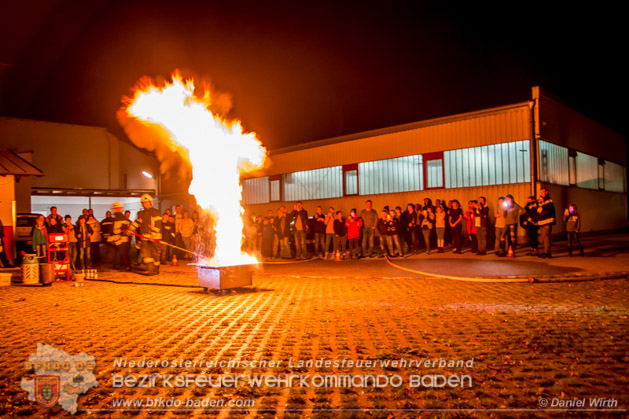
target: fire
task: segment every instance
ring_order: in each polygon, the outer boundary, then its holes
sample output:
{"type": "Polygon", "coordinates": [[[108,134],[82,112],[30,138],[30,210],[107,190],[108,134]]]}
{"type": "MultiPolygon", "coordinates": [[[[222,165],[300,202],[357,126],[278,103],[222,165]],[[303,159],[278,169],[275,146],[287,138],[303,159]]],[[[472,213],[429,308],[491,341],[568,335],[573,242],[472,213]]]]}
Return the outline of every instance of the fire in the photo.
{"type": "Polygon", "coordinates": [[[239,265],[258,262],[255,257],[242,252],[244,210],[241,205],[242,189],[240,182],[240,174],[263,167],[266,157],[266,150],[253,132],[246,133],[238,120],[228,121],[210,112],[211,94],[207,86],[202,96],[195,95],[194,80],[183,80],[179,72],[174,72],[171,81],[160,87],[146,79],[136,86],[125,110],[126,117],[137,119],[145,125],[166,131],[170,147],[188,160],[192,168],[192,180],[188,189],[203,209],[209,212],[215,221],[216,247],[212,258],[198,262],[213,266],[239,265]]]}

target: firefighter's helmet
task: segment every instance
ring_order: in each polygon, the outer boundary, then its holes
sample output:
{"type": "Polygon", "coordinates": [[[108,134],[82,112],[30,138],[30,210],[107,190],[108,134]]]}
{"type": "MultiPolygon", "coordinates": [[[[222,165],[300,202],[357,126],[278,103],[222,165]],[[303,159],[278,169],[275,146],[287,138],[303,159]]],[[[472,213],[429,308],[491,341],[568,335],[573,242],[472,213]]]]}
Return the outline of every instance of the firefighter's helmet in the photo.
{"type": "Polygon", "coordinates": [[[121,202],[117,201],[113,203],[112,202],[111,208],[114,209],[121,209],[123,208],[123,204],[121,202]]]}
{"type": "Polygon", "coordinates": [[[141,198],[141,202],[143,203],[145,202],[149,202],[153,203],[153,199],[149,194],[145,193],[146,194],[142,194],[141,198]]]}

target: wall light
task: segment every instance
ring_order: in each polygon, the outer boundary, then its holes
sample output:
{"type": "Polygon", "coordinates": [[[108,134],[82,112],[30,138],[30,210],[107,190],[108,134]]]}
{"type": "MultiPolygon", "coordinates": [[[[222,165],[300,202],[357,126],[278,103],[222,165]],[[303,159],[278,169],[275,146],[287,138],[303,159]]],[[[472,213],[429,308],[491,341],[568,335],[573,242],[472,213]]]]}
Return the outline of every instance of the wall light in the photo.
{"type": "Polygon", "coordinates": [[[154,177],[151,174],[145,171],[142,171],[142,175],[143,175],[147,178],[151,179],[154,177]]]}

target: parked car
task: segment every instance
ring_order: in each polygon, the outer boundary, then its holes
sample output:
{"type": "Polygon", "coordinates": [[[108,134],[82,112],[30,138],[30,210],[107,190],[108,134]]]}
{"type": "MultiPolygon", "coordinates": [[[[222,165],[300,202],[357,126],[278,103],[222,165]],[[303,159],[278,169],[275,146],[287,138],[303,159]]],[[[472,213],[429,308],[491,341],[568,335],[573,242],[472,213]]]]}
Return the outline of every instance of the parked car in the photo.
{"type": "Polygon", "coordinates": [[[32,231],[35,224],[35,221],[39,214],[25,213],[19,213],[16,217],[16,237],[15,235],[17,258],[17,262],[20,263],[22,258],[21,252],[29,253],[33,253],[32,244],[32,231]]]}

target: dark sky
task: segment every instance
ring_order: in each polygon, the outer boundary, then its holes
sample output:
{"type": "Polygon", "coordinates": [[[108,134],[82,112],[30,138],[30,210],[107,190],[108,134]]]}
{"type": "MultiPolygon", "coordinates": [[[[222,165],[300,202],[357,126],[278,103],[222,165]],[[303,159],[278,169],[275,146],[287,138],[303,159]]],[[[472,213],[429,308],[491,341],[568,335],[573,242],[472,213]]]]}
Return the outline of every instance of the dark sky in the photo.
{"type": "Polygon", "coordinates": [[[142,75],[167,76],[176,68],[210,79],[221,90],[231,92],[234,106],[229,116],[241,118],[246,129],[256,131],[263,142],[271,149],[320,139],[528,100],[531,86],[539,85],[590,117],[624,134],[625,106],[620,106],[620,97],[625,95],[624,68],[620,61],[626,52],[622,12],[591,2],[586,6],[554,6],[547,2],[521,2],[517,3],[389,1],[372,2],[314,1],[158,1],[56,0],[19,2],[0,0],[0,62],[12,64],[2,74],[1,115],[108,127],[116,136],[125,136],[114,118],[121,99],[142,75]]]}

